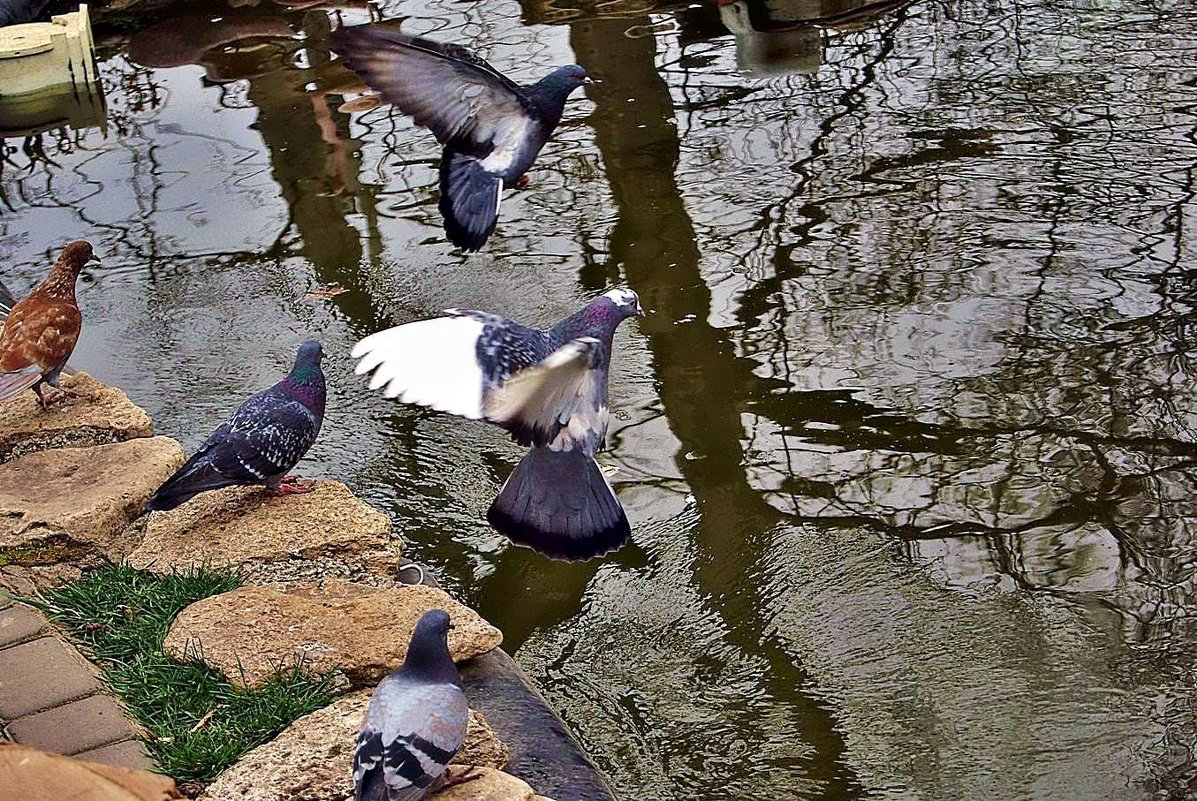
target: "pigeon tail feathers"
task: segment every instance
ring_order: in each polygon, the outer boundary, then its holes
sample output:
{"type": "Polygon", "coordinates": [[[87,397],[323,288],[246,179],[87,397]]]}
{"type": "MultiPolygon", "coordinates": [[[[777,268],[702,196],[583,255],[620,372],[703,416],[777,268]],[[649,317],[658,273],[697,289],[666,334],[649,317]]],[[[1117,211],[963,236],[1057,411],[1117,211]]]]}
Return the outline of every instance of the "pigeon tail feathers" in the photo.
{"type": "Polygon", "coordinates": [[[507,480],[486,515],[491,525],[517,544],[527,545],[550,557],[569,560],[581,560],[604,554],[621,546],[630,537],[630,528],[625,512],[593,457],[579,450],[555,451],[545,447],[534,447],[524,457],[507,480]]]}
{"type": "Polygon", "coordinates": [[[0,402],[9,399],[32,387],[42,380],[43,376],[42,369],[35,364],[25,369],[12,372],[0,372],[0,402]]]}
{"type": "Polygon", "coordinates": [[[494,231],[497,222],[503,187],[502,176],[487,171],[477,159],[446,146],[443,153],[440,168],[440,198],[439,207],[444,219],[444,227],[449,240],[466,251],[477,251],[482,247],[494,231]]]}
{"type": "Polygon", "coordinates": [[[197,454],[177,473],[162,485],[147,502],[144,508],[148,511],[168,511],[176,508],[203,492],[243,483],[220,473],[216,468],[203,458],[204,454],[197,454]]]}

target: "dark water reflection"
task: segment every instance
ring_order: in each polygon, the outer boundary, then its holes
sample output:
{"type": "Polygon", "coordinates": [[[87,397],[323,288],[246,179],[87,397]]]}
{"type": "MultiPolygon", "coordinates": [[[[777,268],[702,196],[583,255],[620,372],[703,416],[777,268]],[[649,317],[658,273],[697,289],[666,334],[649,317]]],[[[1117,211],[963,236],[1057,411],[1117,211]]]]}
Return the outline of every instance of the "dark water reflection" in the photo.
{"type": "MultiPolygon", "coordinates": [[[[363,89],[327,55],[327,11],[203,2],[106,27],[107,129],[58,129],[6,141],[0,196],[4,283],[24,292],[63,241],[88,234],[106,255],[81,292],[88,330],[76,363],[125,388],[190,448],[239,398],[274,379],[298,340],[314,333],[340,354],[361,334],[452,305],[480,306],[544,324],[617,281],[628,281],[654,313],[617,336],[610,465],[635,529],[633,544],[605,560],[565,566],[509,546],[479,521],[519,452],[494,431],[369,397],[333,359],[329,421],[309,473],[340,477],[395,516],[415,557],[435,565],[449,586],[491,618],[625,798],[1183,798],[1197,794],[1192,765],[1195,743],[1194,393],[1189,384],[1194,295],[1193,172],[1197,156],[1197,9],[1191,3],[1001,0],[673,5],[636,2],[461,3],[387,2],[381,15],[474,47],[523,81],[575,59],[604,82],[570,105],[527,190],[512,196],[488,252],[466,259],[444,244],[435,205],[436,149],[429,136],[386,107],[349,115],[340,105],[363,89]],[[334,283],[348,291],[328,298],[309,294],[334,283]]],[[[359,23],[367,12],[344,5],[338,14],[359,23]]]]}

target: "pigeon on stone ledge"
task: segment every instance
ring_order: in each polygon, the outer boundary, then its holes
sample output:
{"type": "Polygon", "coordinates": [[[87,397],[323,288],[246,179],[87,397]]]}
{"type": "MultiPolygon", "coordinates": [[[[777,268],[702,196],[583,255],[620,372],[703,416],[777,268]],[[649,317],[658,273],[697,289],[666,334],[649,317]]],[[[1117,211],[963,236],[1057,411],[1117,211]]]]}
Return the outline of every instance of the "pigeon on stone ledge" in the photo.
{"type": "Polygon", "coordinates": [[[625,318],[643,315],[636,292],[623,288],[609,291],[547,331],[536,330],[485,312],[449,309],[446,316],[395,327],[364,338],[352,351],[358,374],[371,373],[370,389],[382,388],[384,396],[496,424],[508,430],[515,441],[532,447],[504,484],[488,512],[489,523],[509,538],[555,558],[584,559],[618,548],[631,533],[626,515],[593,456],[603,448],[608,421],[608,376],[614,330],[625,318]]]}
{"type": "Polygon", "coordinates": [[[82,317],[75,298],[76,279],[85,265],[97,259],[90,244],[82,240],[68,244],[42,283],[28,296],[11,307],[0,332],[0,401],[6,400],[29,388],[34,390],[43,409],[48,408],[50,402],[43,393],[42,383],[59,390],[59,398],[76,393],[58,386],[58,377],[77,344],[81,329],[82,317]]]}
{"type": "Polygon", "coordinates": [[[317,341],[306,341],[299,347],[292,369],[284,380],[247,400],[213,432],[181,469],[163,484],[146,504],[147,511],[163,511],[174,509],[202,492],[235,485],[263,484],[278,494],[309,492],[313,487],[298,484],[288,474],[314,444],[322,424],[326,400],[325,378],[320,366],[323,350],[317,341]]]}
{"type": "Polygon", "coordinates": [[[448,651],[447,634],[451,626],[449,615],[441,610],[431,610],[421,617],[413,633],[403,665],[383,679],[372,695],[357,741],[353,764],[356,801],[419,801],[443,784],[443,772],[464,742],[468,719],[468,706],[457,669],[448,651]]]}
{"type": "Polygon", "coordinates": [[[430,129],[444,147],[440,168],[440,208],[449,240],[467,251],[479,250],[495,229],[503,188],[519,183],[558,124],[568,96],[583,84],[594,83],[578,65],[562,66],[535,84],[519,86],[472,52],[462,47],[405,34],[385,25],[366,25],[339,29],[332,34],[333,49],[343,57],[347,65],[369,85],[418,124],[430,129]]]}

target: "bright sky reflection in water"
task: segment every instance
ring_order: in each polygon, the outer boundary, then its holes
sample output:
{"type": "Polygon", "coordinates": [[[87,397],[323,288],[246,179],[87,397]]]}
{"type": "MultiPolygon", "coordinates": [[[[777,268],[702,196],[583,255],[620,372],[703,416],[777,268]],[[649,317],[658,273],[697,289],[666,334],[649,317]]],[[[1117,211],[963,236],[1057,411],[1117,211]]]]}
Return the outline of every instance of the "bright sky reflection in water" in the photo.
{"type": "Polygon", "coordinates": [[[1187,1],[937,0],[854,11],[851,1],[712,6],[412,0],[382,7],[410,29],[469,45],[525,83],[574,60],[604,82],[575,97],[526,190],[506,199],[498,233],[482,256],[463,258],[442,241],[435,201],[436,145],[388,106],[351,115],[338,109],[355,82],[327,56],[325,11],[205,2],[119,28],[103,25],[107,136],[92,127],[8,139],[0,183],[2,280],[24,293],[64,241],[87,235],[106,259],[80,290],[87,326],[75,363],[124,388],[191,449],[239,399],[274,380],[304,337],[324,339],[333,396],[325,431],[305,472],[342,479],[395,517],[414,557],[434,565],[450,589],[489,616],[625,799],[956,798],[1182,798],[1196,791],[1193,633],[1195,398],[1189,383],[1194,294],[1193,173],[1197,152],[1197,8],[1187,1]],[[361,334],[451,306],[475,306],[546,324],[621,280],[635,288],[652,314],[618,333],[609,464],[635,527],[634,544],[605,560],[566,566],[508,546],[481,522],[487,504],[520,452],[496,431],[364,395],[343,354],[361,334]],[[804,13],[835,18],[820,28],[788,24],[804,13]],[[305,294],[335,282],[349,291],[326,299],[305,294]]]}

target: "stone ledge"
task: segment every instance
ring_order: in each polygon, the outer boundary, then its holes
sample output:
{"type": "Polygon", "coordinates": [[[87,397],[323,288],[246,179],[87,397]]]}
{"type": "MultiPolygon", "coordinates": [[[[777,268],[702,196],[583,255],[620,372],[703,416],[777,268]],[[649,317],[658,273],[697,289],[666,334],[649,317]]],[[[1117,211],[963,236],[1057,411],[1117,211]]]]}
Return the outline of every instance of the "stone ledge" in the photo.
{"type": "Polygon", "coordinates": [[[184,453],[176,441],[165,437],[153,437],[85,448],[67,448],[34,453],[0,465],[0,568],[98,564],[102,558],[119,559],[134,545],[122,536],[154,490],[182,464],[184,453]]]}
{"type": "Polygon", "coordinates": [[[257,487],[233,487],[203,494],[173,511],[150,514],[139,526],[144,533],[140,544],[127,558],[132,567],[162,573],[199,566],[241,568],[251,581],[285,581],[306,578],[340,578],[395,585],[403,546],[388,517],[356,498],[342,482],[317,480],[311,493],[277,496],[257,487]]]}
{"type": "Polygon", "coordinates": [[[4,799],[77,799],[81,801],[164,801],[181,798],[170,778],[149,772],[84,761],[0,741],[0,787],[5,789],[4,799]]]}
{"type": "Polygon", "coordinates": [[[33,452],[65,447],[89,447],[153,435],[152,423],[147,413],[131,402],[121,390],[103,384],[86,373],[79,372],[62,378],[61,385],[80,393],[83,397],[68,397],[45,410],[41,409],[33,392],[27,391],[0,404],[0,464],[33,452]]]}
{"type": "Polygon", "coordinates": [[[369,686],[402,663],[410,636],[421,614],[436,607],[448,611],[455,626],[449,632],[449,649],[456,661],[466,660],[499,646],[503,635],[472,610],[454,601],[444,591],[420,585],[379,588],[338,580],[320,582],[293,582],[276,585],[249,585],[199,601],[179,613],[164,642],[164,650],[176,659],[200,658],[236,685],[259,686],[280,668],[300,663],[317,673],[342,672],[353,687],[369,686]]]}
{"type": "MultiPolygon", "coordinates": [[[[256,748],[219,776],[201,796],[201,801],[337,801],[352,795],[351,766],[356,739],[372,690],[365,690],[339,699],[329,706],[298,719],[272,741],[256,748]]],[[[495,736],[482,716],[471,710],[465,744],[454,760],[455,764],[478,765],[500,769],[506,762],[506,748],[495,736]]]]}

